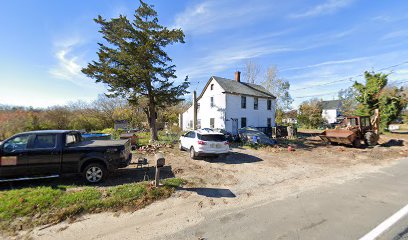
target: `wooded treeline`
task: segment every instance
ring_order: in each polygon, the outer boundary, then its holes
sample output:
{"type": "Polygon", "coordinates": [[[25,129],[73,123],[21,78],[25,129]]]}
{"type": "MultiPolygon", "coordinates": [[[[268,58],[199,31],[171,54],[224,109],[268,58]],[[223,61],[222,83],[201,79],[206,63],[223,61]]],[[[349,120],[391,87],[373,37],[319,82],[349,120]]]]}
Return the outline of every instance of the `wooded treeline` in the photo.
{"type": "MultiPolygon", "coordinates": [[[[14,106],[0,105],[0,140],[8,137],[14,134],[25,131],[52,129],[73,129],[91,131],[101,131],[105,129],[113,128],[115,120],[127,120],[132,128],[136,128],[143,129],[148,127],[147,119],[142,109],[136,108],[128,104],[127,100],[119,98],[109,98],[104,95],[100,95],[96,100],[90,103],[79,101],[70,103],[64,106],[56,106],[43,109],[38,109],[30,107],[18,107],[14,106]]],[[[172,125],[177,124],[178,120],[178,114],[186,109],[186,103],[175,106],[170,106],[161,110],[158,114],[157,122],[162,123],[166,122],[172,125]]]]}

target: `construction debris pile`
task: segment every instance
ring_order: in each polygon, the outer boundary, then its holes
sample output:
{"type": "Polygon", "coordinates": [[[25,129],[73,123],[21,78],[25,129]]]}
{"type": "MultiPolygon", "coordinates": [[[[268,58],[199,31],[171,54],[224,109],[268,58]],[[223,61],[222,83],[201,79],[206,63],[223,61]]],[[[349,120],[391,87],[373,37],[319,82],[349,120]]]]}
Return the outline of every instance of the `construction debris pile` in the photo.
{"type": "Polygon", "coordinates": [[[173,146],[172,144],[162,143],[152,143],[154,144],[150,144],[143,146],[139,147],[138,150],[139,153],[148,154],[152,154],[156,153],[159,149],[164,148],[173,148],[173,146]]]}

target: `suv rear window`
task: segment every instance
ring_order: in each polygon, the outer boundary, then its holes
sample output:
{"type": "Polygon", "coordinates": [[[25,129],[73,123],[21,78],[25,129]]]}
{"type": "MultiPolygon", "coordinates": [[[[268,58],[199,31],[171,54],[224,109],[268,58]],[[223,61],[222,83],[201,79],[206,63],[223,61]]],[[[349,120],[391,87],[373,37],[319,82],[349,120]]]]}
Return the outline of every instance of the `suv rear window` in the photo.
{"type": "Polygon", "coordinates": [[[204,135],[200,134],[196,134],[198,135],[198,139],[202,140],[203,141],[210,141],[221,142],[226,141],[226,139],[224,135],[220,134],[208,134],[204,135]]]}

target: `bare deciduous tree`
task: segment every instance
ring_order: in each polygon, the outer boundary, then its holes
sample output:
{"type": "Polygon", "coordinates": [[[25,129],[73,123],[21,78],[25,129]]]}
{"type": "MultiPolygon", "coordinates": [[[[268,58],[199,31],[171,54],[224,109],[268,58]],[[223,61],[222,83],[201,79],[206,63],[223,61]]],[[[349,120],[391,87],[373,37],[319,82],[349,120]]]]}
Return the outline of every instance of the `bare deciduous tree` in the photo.
{"type": "Polygon", "coordinates": [[[261,71],[261,66],[256,62],[252,59],[249,59],[245,61],[245,67],[243,73],[243,75],[245,79],[248,83],[256,83],[258,79],[259,75],[261,71]]]}
{"type": "Polygon", "coordinates": [[[284,79],[279,77],[277,67],[273,65],[269,66],[264,77],[264,81],[261,84],[277,98],[276,105],[277,103],[277,109],[284,111],[289,110],[293,101],[293,100],[289,92],[290,84],[287,80],[284,79]]]}

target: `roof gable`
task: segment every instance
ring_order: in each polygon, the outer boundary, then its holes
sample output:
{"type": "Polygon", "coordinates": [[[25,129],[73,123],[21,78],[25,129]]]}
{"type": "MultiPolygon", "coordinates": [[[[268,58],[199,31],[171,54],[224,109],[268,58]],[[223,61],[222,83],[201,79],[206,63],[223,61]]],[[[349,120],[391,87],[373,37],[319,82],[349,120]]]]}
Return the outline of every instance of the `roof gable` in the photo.
{"type": "Polygon", "coordinates": [[[330,100],[328,101],[322,101],[322,108],[325,109],[337,109],[341,107],[341,102],[342,104],[341,100],[330,100]]]}
{"type": "Polygon", "coordinates": [[[255,84],[250,83],[238,82],[234,80],[224,78],[213,76],[212,76],[207,83],[200,95],[197,99],[200,99],[204,93],[207,89],[209,84],[212,80],[216,81],[224,91],[226,93],[235,94],[246,95],[263,98],[277,98],[273,95],[267,90],[262,86],[255,84]]]}

